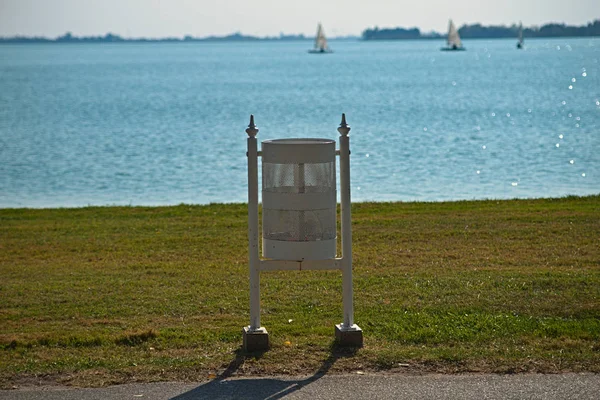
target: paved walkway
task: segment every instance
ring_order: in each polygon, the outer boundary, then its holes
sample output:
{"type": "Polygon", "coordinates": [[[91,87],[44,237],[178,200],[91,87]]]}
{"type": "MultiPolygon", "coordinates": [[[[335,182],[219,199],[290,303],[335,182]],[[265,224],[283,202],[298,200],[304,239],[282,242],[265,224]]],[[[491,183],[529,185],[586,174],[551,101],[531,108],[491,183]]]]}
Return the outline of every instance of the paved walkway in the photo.
{"type": "Polygon", "coordinates": [[[0,391],[0,399],[21,400],[55,400],[170,399],[182,400],[203,399],[324,399],[437,399],[559,399],[600,400],[600,375],[587,373],[550,375],[532,374],[501,375],[481,374],[447,375],[430,374],[426,375],[387,374],[318,375],[304,378],[233,378],[193,384],[185,383],[167,383],[129,384],[97,389],[47,388],[35,388],[0,391]]]}

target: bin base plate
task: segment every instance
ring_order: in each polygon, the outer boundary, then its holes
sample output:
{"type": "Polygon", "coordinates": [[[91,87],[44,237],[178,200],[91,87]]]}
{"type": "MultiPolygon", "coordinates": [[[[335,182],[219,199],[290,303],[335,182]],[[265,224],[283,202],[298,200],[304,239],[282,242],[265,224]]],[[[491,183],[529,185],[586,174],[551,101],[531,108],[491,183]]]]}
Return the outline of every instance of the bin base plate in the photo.
{"type": "Polygon", "coordinates": [[[362,329],[355,324],[348,328],[344,327],[343,324],[336,324],[335,327],[335,335],[336,341],[339,345],[343,346],[356,347],[363,347],[363,336],[362,329]]]}
{"type": "Polygon", "coordinates": [[[254,330],[250,330],[249,326],[243,327],[243,348],[245,352],[251,352],[264,351],[268,350],[269,346],[269,336],[267,331],[264,327],[254,330]]]}

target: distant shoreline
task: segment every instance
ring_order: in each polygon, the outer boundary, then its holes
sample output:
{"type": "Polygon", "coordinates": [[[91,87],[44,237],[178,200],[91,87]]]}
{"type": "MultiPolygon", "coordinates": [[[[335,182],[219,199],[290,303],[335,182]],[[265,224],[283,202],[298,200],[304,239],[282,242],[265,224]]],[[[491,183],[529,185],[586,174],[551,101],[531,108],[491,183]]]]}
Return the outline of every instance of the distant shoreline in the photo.
{"type": "MultiPolygon", "coordinates": [[[[136,39],[127,39],[120,41],[67,41],[45,40],[8,40],[4,38],[0,38],[0,45],[23,45],[46,44],[50,45],[61,44],[73,45],[84,44],[121,44],[125,45],[132,44],[171,44],[175,43],[182,44],[186,43],[193,44],[232,43],[250,43],[263,42],[277,43],[306,42],[310,43],[314,40],[309,38],[297,40],[281,39],[268,39],[260,38],[253,40],[195,40],[191,41],[181,40],[153,39],[140,40],[136,39]]],[[[373,39],[365,40],[358,37],[353,38],[333,38],[328,40],[331,42],[400,42],[423,41],[436,41],[445,40],[445,37],[428,37],[397,39],[373,39]]],[[[529,40],[536,39],[550,39],[571,38],[575,39],[596,38],[600,38],[600,34],[596,36],[548,36],[525,38],[529,40]]],[[[467,38],[465,39],[471,41],[486,40],[505,40],[514,38],[502,37],[478,37],[474,38],[467,38]]]]}
{"type": "MultiPolygon", "coordinates": [[[[564,24],[549,23],[539,27],[523,27],[522,35],[526,38],[543,38],[566,37],[593,37],[600,36],[600,20],[596,20],[583,26],[568,26],[564,24]]],[[[405,29],[400,27],[396,28],[382,28],[375,27],[364,30],[362,34],[362,40],[396,40],[419,39],[445,39],[447,35],[434,32],[422,34],[418,28],[405,29]]],[[[466,24],[457,29],[461,39],[484,39],[507,38],[517,38],[519,31],[519,26],[514,24],[511,26],[483,26],[479,24],[466,25],[466,24]]]]}
{"type": "MultiPolygon", "coordinates": [[[[23,36],[5,37],[0,37],[0,44],[5,43],[90,43],[184,43],[207,42],[245,42],[268,41],[311,41],[315,38],[307,37],[303,35],[281,35],[277,37],[257,37],[236,33],[224,36],[212,36],[201,38],[193,37],[188,35],[182,38],[171,37],[161,38],[124,38],[120,36],[109,33],[103,36],[93,36],[81,37],[73,36],[69,31],[66,34],[54,39],[43,37],[27,37],[23,36]]],[[[347,37],[339,39],[353,40],[357,40],[359,37],[347,37]]]]}
{"type": "MultiPolygon", "coordinates": [[[[289,35],[283,34],[272,37],[261,37],[242,34],[238,32],[223,36],[194,37],[188,34],[182,38],[173,37],[157,38],[124,38],[118,35],[108,33],[103,36],[88,36],[78,37],[69,32],[56,38],[19,36],[5,37],[0,37],[0,44],[29,43],[168,43],[213,42],[298,41],[312,41],[315,37],[300,35],[289,35]]],[[[360,36],[354,36],[330,37],[329,40],[436,40],[445,39],[447,35],[434,32],[422,34],[418,28],[383,28],[376,27],[365,29],[360,36]]],[[[600,20],[596,20],[583,26],[568,26],[564,24],[549,23],[539,27],[525,27],[522,32],[525,38],[591,37],[600,37],[600,20]]],[[[479,24],[461,26],[458,31],[462,39],[482,39],[517,38],[518,29],[517,25],[507,26],[483,26],[479,24]]]]}

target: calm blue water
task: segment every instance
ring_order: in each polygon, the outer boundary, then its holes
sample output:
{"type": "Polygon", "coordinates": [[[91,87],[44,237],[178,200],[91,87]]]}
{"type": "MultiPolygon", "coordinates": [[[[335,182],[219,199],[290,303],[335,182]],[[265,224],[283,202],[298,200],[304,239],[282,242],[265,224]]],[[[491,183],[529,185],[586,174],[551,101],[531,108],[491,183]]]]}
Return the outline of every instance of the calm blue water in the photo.
{"type": "Polygon", "coordinates": [[[161,205],[184,203],[242,202],[247,200],[246,129],[251,112],[256,116],[260,140],[293,137],[336,138],[341,113],[345,111],[351,130],[352,201],[379,200],[429,200],[543,197],[600,193],[600,39],[528,39],[524,52],[515,50],[515,40],[465,41],[467,52],[439,52],[440,41],[371,42],[331,42],[335,54],[314,56],[306,52],[311,42],[57,45],[0,45],[0,207],[53,207],[118,204],[161,205]]]}

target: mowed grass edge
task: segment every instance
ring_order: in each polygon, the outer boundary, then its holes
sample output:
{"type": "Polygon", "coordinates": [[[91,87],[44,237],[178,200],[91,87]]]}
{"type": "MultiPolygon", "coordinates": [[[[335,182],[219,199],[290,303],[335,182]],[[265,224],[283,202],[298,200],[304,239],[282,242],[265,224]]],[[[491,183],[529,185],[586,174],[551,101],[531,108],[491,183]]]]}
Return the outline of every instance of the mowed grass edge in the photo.
{"type": "Polygon", "coordinates": [[[222,374],[312,374],[317,371],[550,372],[581,371],[600,372],[600,196],[552,199],[429,203],[353,203],[354,298],[356,323],[364,329],[365,347],[354,351],[335,347],[332,330],[342,317],[340,271],[304,271],[266,272],[261,274],[262,324],[269,330],[272,348],[264,354],[244,354],[241,350],[241,328],[248,323],[247,205],[241,204],[182,205],[171,207],[94,207],[71,209],[0,209],[0,380],[3,388],[34,380],[89,386],[138,381],[203,380],[222,374]]]}

